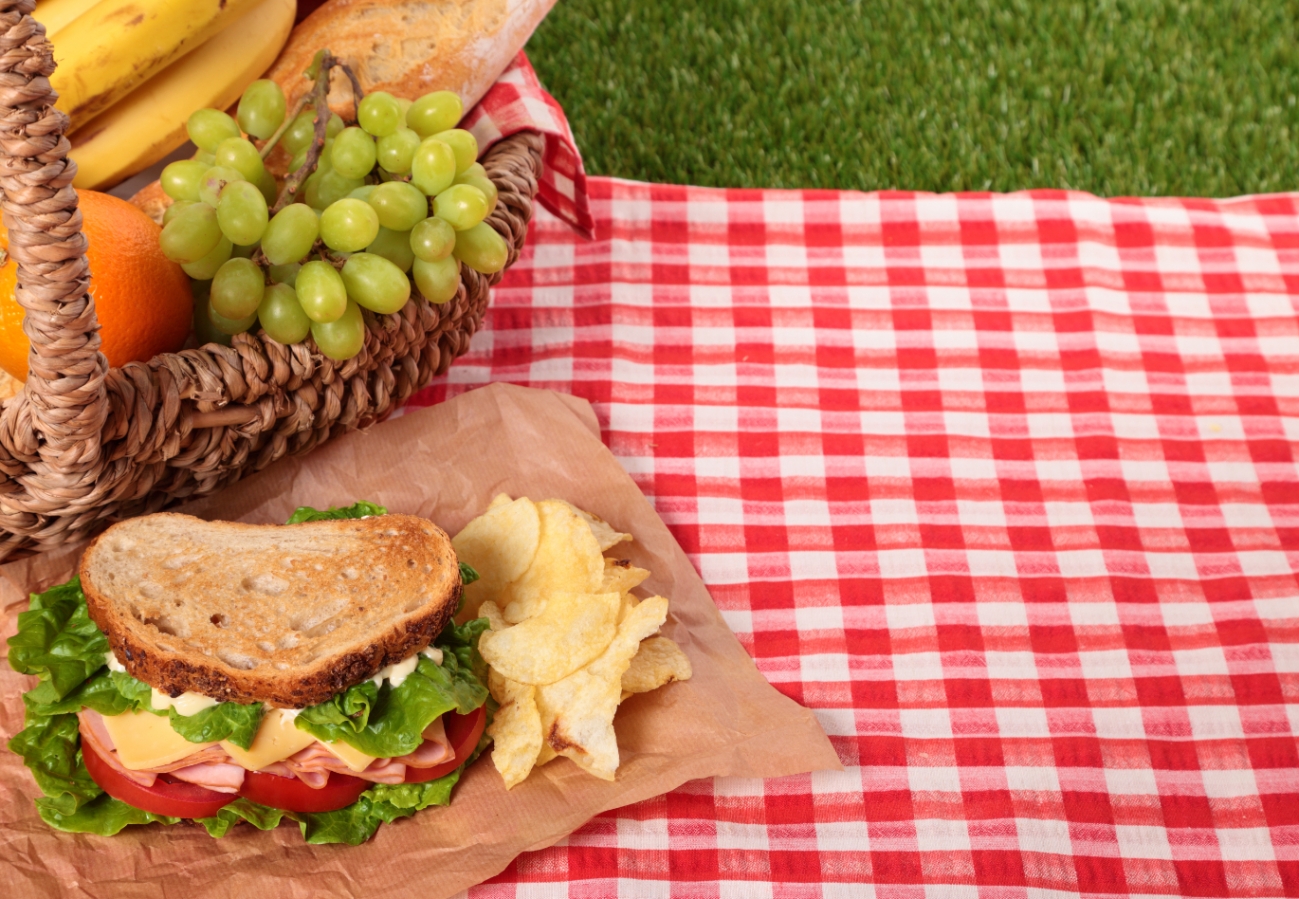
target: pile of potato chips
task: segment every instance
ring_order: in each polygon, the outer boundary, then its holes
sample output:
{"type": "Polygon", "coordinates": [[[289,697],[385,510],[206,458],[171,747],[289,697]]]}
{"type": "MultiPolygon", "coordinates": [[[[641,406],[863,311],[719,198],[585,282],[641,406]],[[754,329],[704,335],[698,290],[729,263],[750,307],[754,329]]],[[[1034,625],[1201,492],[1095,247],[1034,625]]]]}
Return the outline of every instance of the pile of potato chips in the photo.
{"type": "Polygon", "coordinates": [[[618,556],[617,547],[633,538],[562,500],[533,501],[501,494],[452,540],[459,559],[478,571],[481,579],[465,588],[464,617],[487,617],[492,629],[481,637],[479,649],[490,666],[489,689],[500,706],[488,731],[494,740],[493,760],[508,789],[524,780],[533,768],[565,755],[591,775],[613,781],[620,760],[613,722],[619,703],[633,693],[646,692],[692,675],[689,660],[673,640],[655,635],[666,619],[668,600],[657,596],[639,599],[631,594],[650,574],[618,556]]]}

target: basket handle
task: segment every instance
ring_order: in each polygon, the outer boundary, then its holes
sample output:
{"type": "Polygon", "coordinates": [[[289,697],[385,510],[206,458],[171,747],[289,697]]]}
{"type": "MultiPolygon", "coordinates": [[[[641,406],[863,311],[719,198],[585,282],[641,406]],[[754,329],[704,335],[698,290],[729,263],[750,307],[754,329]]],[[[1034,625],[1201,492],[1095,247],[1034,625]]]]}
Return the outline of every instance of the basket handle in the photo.
{"type": "Polygon", "coordinates": [[[25,311],[24,329],[32,344],[25,393],[43,462],[58,472],[83,471],[102,463],[100,455],[101,434],[108,414],[105,380],[109,364],[102,353],[93,299],[88,292],[90,274],[77,194],[71,184],[77,167],[68,157],[67,115],[53,107],[58,97],[48,81],[56,66],[44,28],[31,17],[36,0],[0,0],[0,183],[4,221],[9,233],[9,252],[18,267],[16,298],[25,311]]]}

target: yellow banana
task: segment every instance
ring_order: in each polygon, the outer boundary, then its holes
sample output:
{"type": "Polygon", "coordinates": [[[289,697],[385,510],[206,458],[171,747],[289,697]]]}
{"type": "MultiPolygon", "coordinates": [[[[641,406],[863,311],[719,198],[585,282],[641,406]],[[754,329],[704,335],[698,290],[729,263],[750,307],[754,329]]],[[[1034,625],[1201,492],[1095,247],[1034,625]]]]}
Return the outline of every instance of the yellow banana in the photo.
{"type": "Polygon", "coordinates": [[[61,97],[56,105],[71,117],[73,131],[116,102],[140,84],[204,42],[256,4],[258,0],[103,0],[59,31],[53,44],[57,69],[49,81],[61,97]]]}
{"type": "Polygon", "coordinates": [[[52,37],[63,28],[97,4],[100,0],[40,0],[33,17],[45,27],[47,36],[52,37]]]}
{"type": "Polygon", "coordinates": [[[159,161],[186,140],[185,122],[192,111],[206,106],[224,110],[238,99],[246,87],[270,67],[290,33],[295,15],[296,0],[259,0],[258,4],[196,50],[167,67],[73,135],[71,157],[79,165],[73,184],[80,189],[103,189],[159,161]]]}

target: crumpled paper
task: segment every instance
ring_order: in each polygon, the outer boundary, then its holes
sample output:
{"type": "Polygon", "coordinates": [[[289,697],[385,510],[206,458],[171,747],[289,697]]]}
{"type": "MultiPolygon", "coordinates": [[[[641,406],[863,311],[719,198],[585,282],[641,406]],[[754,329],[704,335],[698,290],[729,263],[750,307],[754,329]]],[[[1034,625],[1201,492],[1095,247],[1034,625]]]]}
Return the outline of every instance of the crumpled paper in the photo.
{"type": "MultiPolygon", "coordinates": [[[[465,773],[448,807],[429,809],[382,828],[362,847],[305,845],[295,824],[264,833],[243,825],[219,841],[194,825],[132,827],[111,838],[59,833],[41,822],[32,803],[38,788],[16,754],[0,748],[0,878],[5,896],[184,897],[258,895],[285,897],[379,896],[442,899],[500,872],[520,853],[552,845],[598,813],[662,794],[690,780],[713,776],[774,777],[842,767],[814,715],[768,685],[724,622],[696,571],[646,499],[600,440],[597,420],[587,403],[569,396],[507,385],[493,385],[329,443],[305,457],[284,460],[220,493],[178,509],[205,518],[281,524],[299,504],[323,508],[364,499],[429,518],[453,534],[502,491],[517,496],[565,498],[636,537],[626,555],[653,574],[642,588],[672,600],[664,633],[682,646],[693,664],[693,679],[626,700],[615,721],[622,761],[614,784],[589,777],[564,758],[538,769],[508,794],[487,753],[465,773]]],[[[81,546],[0,566],[0,637],[12,635],[28,594],[72,576],[81,546]]],[[[35,682],[0,663],[0,734],[6,741],[23,726],[20,694],[35,682]]]]}

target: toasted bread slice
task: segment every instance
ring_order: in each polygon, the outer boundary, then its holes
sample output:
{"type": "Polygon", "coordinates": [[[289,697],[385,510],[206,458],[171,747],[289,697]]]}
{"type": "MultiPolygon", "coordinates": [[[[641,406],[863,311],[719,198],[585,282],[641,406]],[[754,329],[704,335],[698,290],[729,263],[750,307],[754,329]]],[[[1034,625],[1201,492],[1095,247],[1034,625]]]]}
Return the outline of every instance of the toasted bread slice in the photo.
{"type": "Polygon", "coordinates": [[[222,700],[297,708],[319,703],[427,646],[454,614],[461,594],[460,570],[448,535],[431,523],[418,517],[394,514],[358,520],[319,521],[287,526],[210,522],[182,514],[160,513],[127,520],[109,528],[86,549],[79,571],[91,618],[107,636],[114,654],[132,676],[174,697],[187,690],[222,700]]]}

